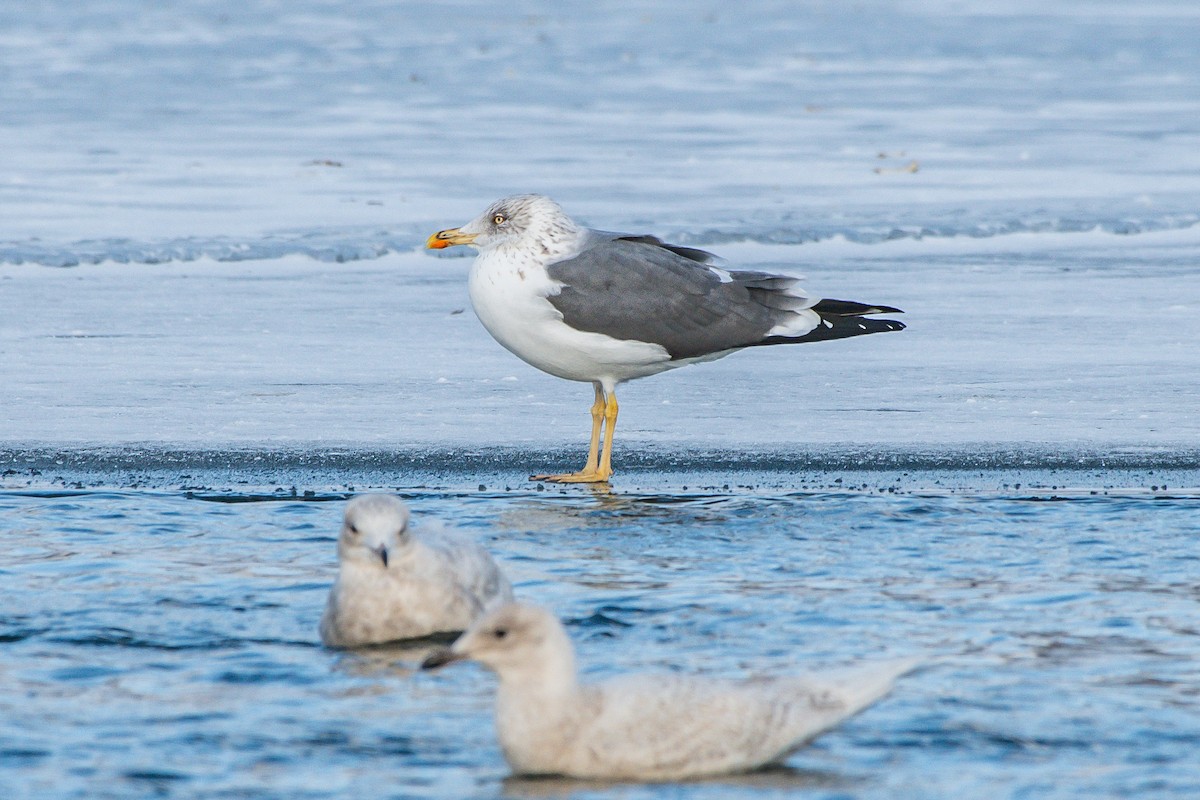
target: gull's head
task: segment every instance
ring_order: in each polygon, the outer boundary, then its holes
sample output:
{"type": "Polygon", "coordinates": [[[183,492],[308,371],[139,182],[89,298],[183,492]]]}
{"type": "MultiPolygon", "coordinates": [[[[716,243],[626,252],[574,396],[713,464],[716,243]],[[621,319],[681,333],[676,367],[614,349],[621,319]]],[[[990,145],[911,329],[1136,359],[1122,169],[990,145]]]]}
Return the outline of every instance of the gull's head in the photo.
{"type": "Polygon", "coordinates": [[[558,673],[574,679],[573,649],[563,626],[553,614],[544,608],[522,603],[509,603],[498,607],[478,619],[449,647],[433,653],[422,664],[423,669],[433,669],[459,660],[474,660],[505,678],[526,675],[535,677],[558,673]]]}
{"type": "Polygon", "coordinates": [[[528,248],[546,255],[560,255],[570,250],[583,230],[564,213],[556,202],[542,195],[527,194],[507,197],[493,203],[487,210],[462,227],[439,231],[427,239],[427,248],[441,249],[455,245],[471,245],[483,251],[506,245],[524,249],[528,248]]]}
{"type": "Polygon", "coordinates": [[[339,536],[338,551],[340,561],[381,566],[386,569],[390,560],[406,543],[408,534],[409,512],[404,503],[394,496],[381,494],[368,494],[353,498],[346,506],[342,528],[339,536]]]}

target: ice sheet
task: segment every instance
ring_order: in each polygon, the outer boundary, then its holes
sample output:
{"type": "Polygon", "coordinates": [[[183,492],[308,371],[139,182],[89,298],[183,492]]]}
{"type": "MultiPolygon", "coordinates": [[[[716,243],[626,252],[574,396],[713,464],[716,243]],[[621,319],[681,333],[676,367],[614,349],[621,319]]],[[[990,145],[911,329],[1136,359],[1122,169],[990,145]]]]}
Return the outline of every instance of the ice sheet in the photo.
{"type": "Polygon", "coordinates": [[[1200,11],[1191,3],[919,3],[713,5],[620,3],[568,11],[548,2],[515,9],[474,3],[189,3],[160,7],[110,0],[62,9],[10,3],[0,11],[0,43],[11,55],[0,78],[0,200],[7,220],[0,245],[0,442],[63,444],[161,443],[206,446],[329,442],[378,447],[471,444],[558,446],[584,441],[590,390],[538,374],[492,344],[472,317],[463,288],[467,260],[436,259],[418,249],[428,231],[465,221],[496,196],[516,191],[548,191],[586,223],[703,244],[738,265],[802,272],[814,293],[902,306],[909,331],[799,348],[766,348],[625,387],[618,444],[800,448],[873,443],[929,447],[1016,443],[1087,447],[1196,445],[1200,134],[1200,11]]]}
{"type": "MultiPolygon", "coordinates": [[[[315,443],[385,447],[432,445],[586,445],[591,389],[539,373],[497,346],[474,318],[465,294],[466,259],[441,259],[409,252],[339,265],[295,256],[266,261],[83,265],[69,270],[0,266],[0,374],[8,399],[0,428],[5,443],[166,443],[208,446],[315,443]]],[[[1197,413],[1200,280],[1191,266],[1200,254],[1200,229],[1134,236],[1094,233],[903,241],[868,246],[835,240],[802,246],[729,243],[717,249],[732,262],[754,268],[802,268],[808,287],[825,295],[896,304],[907,311],[908,331],[829,343],[756,349],[629,384],[622,389],[618,449],[644,443],[701,447],[769,446],[800,450],[838,443],[921,447],[1027,443],[1100,450],[1113,446],[1194,446],[1200,439],[1197,413]]]]}

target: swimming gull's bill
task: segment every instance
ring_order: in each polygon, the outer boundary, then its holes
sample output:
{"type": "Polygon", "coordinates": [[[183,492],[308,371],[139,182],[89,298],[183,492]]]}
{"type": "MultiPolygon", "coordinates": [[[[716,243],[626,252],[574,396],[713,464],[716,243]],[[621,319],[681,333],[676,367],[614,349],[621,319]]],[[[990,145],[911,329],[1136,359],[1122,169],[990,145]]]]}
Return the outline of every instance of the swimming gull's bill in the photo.
{"type": "Polygon", "coordinates": [[[495,706],[495,727],[504,756],[516,774],[559,775],[590,779],[676,780],[751,770],[779,762],[824,732],[876,702],[890,691],[896,678],[915,667],[914,660],[869,663],[826,674],[734,680],[675,674],[635,674],[588,684],[578,682],[572,645],[562,625],[549,611],[535,606],[514,603],[495,608],[479,620],[448,648],[431,654],[421,666],[428,670],[462,659],[474,660],[496,673],[499,680],[495,706]]]}
{"type": "Polygon", "coordinates": [[[801,290],[795,277],[764,272],[724,270],[717,265],[717,257],[702,250],[670,244],[650,235],[630,235],[586,229],[575,222],[550,198],[533,194],[504,197],[463,227],[438,231],[428,238],[427,247],[436,249],[468,244],[479,250],[467,283],[472,304],[483,325],[500,344],[531,365],[560,378],[593,383],[592,427],[587,463],[578,473],[535,475],[531,479],[561,482],[606,482],[612,476],[612,443],[618,412],[617,385],[684,365],[716,359],[747,347],[821,341],[904,329],[903,323],[868,315],[901,312],[894,307],[814,297],[801,290]]]}
{"type": "Polygon", "coordinates": [[[463,631],[489,608],[513,600],[511,585],[490,555],[474,541],[447,530],[414,530],[409,526],[410,514],[404,503],[393,495],[371,494],[355,497],[347,504],[338,541],[339,570],[318,629],[323,643],[330,647],[345,648],[422,637],[436,633],[463,631]]]}

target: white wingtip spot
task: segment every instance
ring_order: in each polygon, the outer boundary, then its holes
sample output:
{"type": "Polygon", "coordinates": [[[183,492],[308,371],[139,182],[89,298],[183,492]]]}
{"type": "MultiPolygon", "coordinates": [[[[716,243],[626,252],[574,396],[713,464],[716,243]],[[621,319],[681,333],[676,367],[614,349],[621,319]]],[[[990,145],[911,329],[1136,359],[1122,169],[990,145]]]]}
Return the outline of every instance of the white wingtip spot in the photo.
{"type": "Polygon", "coordinates": [[[733,279],[729,271],[722,269],[711,264],[706,265],[710,272],[714,273],[719,279],[722,284],[731,283],[733,279]]]}

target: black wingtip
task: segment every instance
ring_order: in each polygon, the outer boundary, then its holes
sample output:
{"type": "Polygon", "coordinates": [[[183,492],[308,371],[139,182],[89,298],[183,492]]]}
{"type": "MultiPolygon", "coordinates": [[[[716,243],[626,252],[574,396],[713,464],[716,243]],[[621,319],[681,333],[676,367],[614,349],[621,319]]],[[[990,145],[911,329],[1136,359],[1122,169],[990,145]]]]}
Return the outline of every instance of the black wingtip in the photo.
{"type": "Polygon", "coordinates": [[[848,301],[833,299],[823,299],[811,308],[823,316],[834,316],[841,317],[891,313],[904,313],[902,310],[891,306],[866,304],[855,301],[848,301]]]}
{"type": "Polygon", "coordinates": [[[885,332],[897,332],[905,329],[906,325],[898,320],[880,319],[851,315],[849,316],[827,316],[822,318],[822,322],[813,330],[805,335],[796,337],[780,336],[768,337],[755,344],[760,345],[791,344],[817,342],[885,332]]]}

